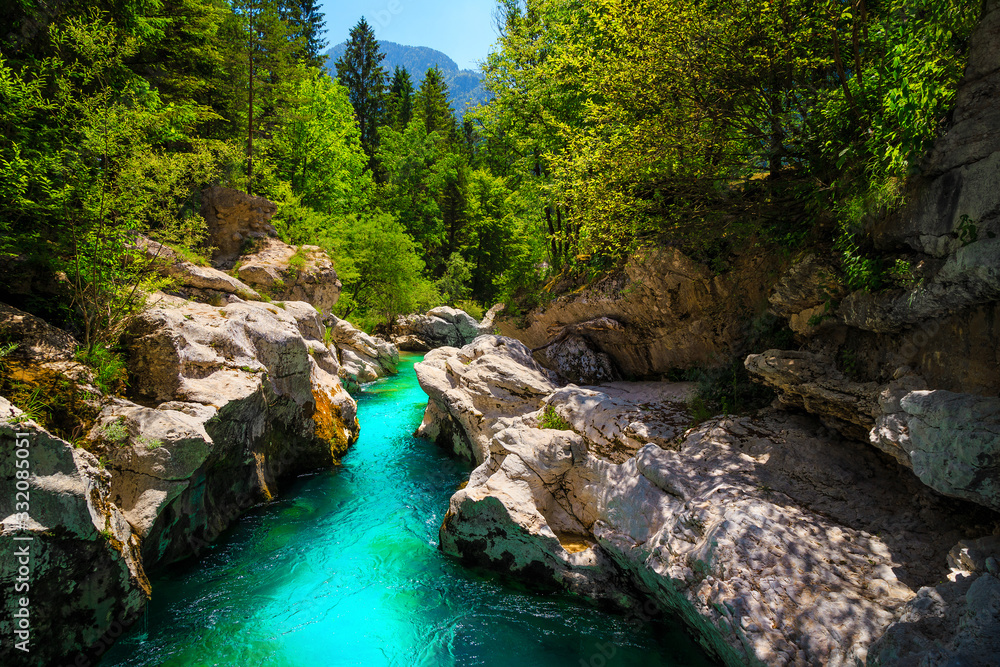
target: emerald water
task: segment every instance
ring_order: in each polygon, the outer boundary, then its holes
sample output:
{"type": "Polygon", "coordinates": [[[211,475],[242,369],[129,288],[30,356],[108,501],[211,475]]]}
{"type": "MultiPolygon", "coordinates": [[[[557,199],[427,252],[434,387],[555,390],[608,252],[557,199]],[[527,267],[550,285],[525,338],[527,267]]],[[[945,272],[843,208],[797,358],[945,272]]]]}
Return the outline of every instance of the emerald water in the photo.
{"type": "Polygon", "coordinates": [[[528,667],[697,666],[710,664],[680,628],[662,622],[644,623],[599,611],[568,596],[532,594],[503,583],[499,578],[471,572],[437,550],[438,530],[452,494],[470,471],[431,443],[411,437],[427,401],[412,371],[420,356],[404,354],[399,375],[370,386],[357,396],[362,436],[338,469],[300,478],[282,492],[281,499],[251,511],[198,559],[168,568],[153,579],[153,596],[145,617],[104,657],[102,667],[233,665],[242,667],[261,666],[395,665],[528,667]]]}

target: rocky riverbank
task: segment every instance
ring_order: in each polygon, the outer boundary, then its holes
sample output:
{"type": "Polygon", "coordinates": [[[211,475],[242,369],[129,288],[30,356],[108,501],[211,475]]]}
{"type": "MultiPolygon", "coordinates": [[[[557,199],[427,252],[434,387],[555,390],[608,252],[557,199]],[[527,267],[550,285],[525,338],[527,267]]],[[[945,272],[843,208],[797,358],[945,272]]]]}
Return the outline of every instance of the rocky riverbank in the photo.
{"type": "MultiPolygon", "coordinates": [[[[142,611],[151,592],[146,572],[199,553],[249,508],[278,496],[283,478],[336,465],[358,436],[357,405],[345,389],[395,371],[398,353],[392,344],[365,335],[346,322],[324,315],[339,296],[340,284],[327,256],[312,246],[294,248],[272,238],[273,204],[222,188],[213,188],[204,195],[212,236],[219,239],[215,266],[199,266],[154,241],[139,240],[151,267],[172,281],[169,294],[155,293],[121,339],[130,382],[126,396],[107,396],[99,389],[94,370],[76,360],[79,343],[73,336],[28,313],[0,304],[1,342],[12,346],[0,360],[6,388],[18,392],[22,403],[40,406],[27,414],[0,397],[0,477],[13,492],[0,496],[0,587],[13,591],[21,566],[14,549],[30,540],[30,664],[45,665],[93,661],[142,611]],[[17,484],[25,486],[22,500],[13,495],[17,484]],[[51,431],[38,423],[44,417],[51,431]]],[[[9,600],[0,619],[0,635],[13,637],[15,601],[9,600]]],[[[0,663],[22,658],[6,641],[0,647],[0,663]]]]}
{"type": "MultiPolygon", "coordinates": [[[[961,539],[988,536],[995,527],[995,514],[940,497],[904,470],[865,445],[846,439],[814,418],[770,410],[752,416],[717,418],[692,427],[686,404],[690,385],[665,383],[613,383],[598,387],[557,386],[521,342],[501,337],[483,337],[461,349],[445,348],[429,353],[417,370],[421,385],[431,398],[421,432],[479,463],[467,486],[455,494],[441,529],[441,548],[469,563],[502,571],[537,585],[560,588],[628,607],[648,598],[681,617],[702,643],[728,665],[860,665],[887,628],[934,594],[920,589],[947,579],[961,586],[982,575],[946,555],[961,539]]],[[[960,644],[982,657],[992,641],[987,622],[982,629],[964,627],[960,644]]],[[[895,629],[878,646],[869,664],[919,664],[892,657],[895,629]]],[[[986,619],[993,609],[988,603],[975,610],[986,619]]]]}
{"type": "Polygon", "coordinates": [[[991,175],[1000,156],[1000,134],[992,92],[1000,83],[1000,3],[990,0],[971,42],[969,64],[950,127],[912,183],[905,209],[872,224],[877,251],[912,273],[908,284],[879,291],[853,289],[822,247],[795,257],[768,257],[743,248],[733,252],[731,268],[719,276],[671,247],[639,252],[622,270],[498,326],[510,338],[486,337],[464,347],[435,350],[417,370],[430,400],[420,432],[478,463],[467,487],[456,493],[441,530],[441,548],[464,559],[529,581],[627,605],[649,598],[683,618],[697,637],[728,665],[996,665],[1000,649],[1000,466],[1000,359],[996,324],[1000,194],[991,175]],[[615,382],[618,375],[662,379],[680,369],[728,366],[736,358],[752,379],[776,392],[770,409],[693,423],[682,384],[615,382]],[[763,310],[788,325],[788,349],[748,349],[754,319],[763,310]]]}

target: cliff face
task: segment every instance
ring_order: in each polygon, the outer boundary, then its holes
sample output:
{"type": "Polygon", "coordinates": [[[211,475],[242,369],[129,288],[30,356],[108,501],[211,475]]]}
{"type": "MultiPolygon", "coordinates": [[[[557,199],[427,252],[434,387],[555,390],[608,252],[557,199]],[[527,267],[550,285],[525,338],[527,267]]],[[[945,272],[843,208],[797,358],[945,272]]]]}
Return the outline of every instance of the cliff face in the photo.
{"type": "MultiPolygon", "coordinates": [[[[825,310],[829,317],[823,325],[803,332],[803,352],[773,351],[747,358],[747,368],[756,378],[778,390],[782,403],[817,414],[832,427],[884,450],[934,490],[1000,511],[1000,398],[1000,334],[996,319],[1000,291],[1000,191],[995,186],[1000,154],[1000,115],[994,102],[1000,89],[1000,3],[991,0],[972,38],[968,69],[958,92],[952,127],[936,144],[925,165],[924,178],[915,184],[908,209],[875,229],[876,240],[885,251],[908,253],[910,263],[920,268],[921,281],[910,288],[877,293],[855,292],[825,310]]],[[[815,280],[795,266],[769,297],[773,306],[791,301],[790,293],[815,280]]]]}
{"type": "Polygon", "coordinates": [[[781,262],[760,254],[746,254],[739,257],[733,270],[721,276],[714,275],[704,266],[690,259],[673,247],[643,251],[630,259],[624,270],[576,293],[559,297],[546,306],[527,314],[526,323],[503,318],[498,324],[499,333],[522,341],[530,348],[537,348],[549,342],[554,334],[565,326],[605,317],[620,323],[623,327],[587,333],[589,343],[611,359],[616,369],[626,376],[639,377],[658,376],[675,369],[719,364],[730,358],[744,337],[746,323],[767,299],[768,275],[776,275],[781,262]]]}
{"type": "Polygon", "coordinates": [[[147,567],[167,563],[199,551],[251,505],[277,495],[277,479],[300,471],[333,465],[357,436],[356,405],[340,384],[337,357],[326,345],[319,313],[306,302],[286,302],[281,306],[238,300],[219,308],[164,296],[156,307],[144,313],[129,333],[130,364],[137,399],[156,408],[120,401],[104,409],[90,437],[102,443],[112,475],[112,496],[141,535],[147,567]]]}
{"type": "Polygon", "coordinates": [[[0,479],[4,490],[0,497],[0,585],[4,591],[0,627],[5,640],[0,646],[0,661],[10,665],[50,665],[90,649],[115,622],[126,626],[140,615],[150,591],[142,563],[139,540],[121,511],[111,502],[111,475],[101,467],[96,457],[52,435],[4,399],[0,397],[0,479]],[[23,642],[24,651],[13,647],[23,642]]]}

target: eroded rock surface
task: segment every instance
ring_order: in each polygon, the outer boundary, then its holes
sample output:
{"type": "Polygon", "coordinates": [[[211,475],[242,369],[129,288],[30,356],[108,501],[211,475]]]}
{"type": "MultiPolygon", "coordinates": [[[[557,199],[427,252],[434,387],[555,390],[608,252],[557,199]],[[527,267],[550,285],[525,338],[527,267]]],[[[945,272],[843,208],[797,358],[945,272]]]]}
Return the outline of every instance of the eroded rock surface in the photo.
{"type": "Polygon", "coordinates": [[[540,362],[547,368],[554,370],[562,378],[569,382],[586,385],[610,382],[622,379],[609,355],[593,348],[583,337],[571,335],[535,354],[540,355],[540,362]]]}
{"type": "Polygon", "coordinates": [[[361,384],[371,382],[379,378],[396,374],[399,361],[399,352],[395,345],[384,340],[364,333],[345,320],[332,316],[327,320],[332,346],[339,357],[340,365],[339,373],[347,388],[355,388],[361,384]]]}
{"type": "Polygon", "coordinates": [[[459,452],[471,452],[479,464],[466,487],[455,494],[441,530],[441,548],[467,561],[624,605],[645,594],[679,615],[726,664],[851,665],[863,663],[868,649],[921,587],[941,579],[948,570],[944,557],[959,538],[986,527],[961,524],[954,507],[863,444],[845,440],[810,419],[770,410],[755,417],[713,419],[690,431],[685,401],[692,387],[655,383],[615,383],[601,388],[553,387],[519,342],[489,336],[463,349],[438,349],[417,366],[418,377],[431,398],[422,431],[430,435],[446,434],[459,452]]]}
{"type": "Polygon", "coordinates": [[[933,587],[921,588],[914,599],[905,604],[899,617],[870,649],[867,664],[871,667],[929,667],[937,665],[980,667],[993,667],[998,664],[1000,653],[1000,579],[995,571],[991,573],[975,573],[959,571],[952,574],[949,580],[933,587]]]}
{"type": "Polygon", "coordinates": [[[277,204],[262,197],[252,196],[238,190],[219,186],[212,186],[202,192],[202,204],[201,213],[206,222],[208,230],[207,246],[214,248],[213,260],[223,268],[230,268],[247,243],[276,236],[277,232],[270,221],[277,211],[277,204]]]}
{"type": "Polygon", "coordinates": [[[141,246],[147,259],[159,274],[175,280],[178,287],[193,289],[195,294],[203,297],[213,293],[232,294],[244,299],[260,300],[260,295],[248,285],[218,269],[197,265],[184,259],[181,255],[163,244],[147,239],[141,239],[141,246]]]}
{"type": "Polygon", "coordinates": [[[288,245],[276,239],[267,239],[261,248],[251,254],[242,257],[237,273],[241,279],[263,291],[275,300],[304,301],[311,304],[322,313],[327,313],[338,302],[342,285],[326,252],[318,246],[306,245],[296,247],[288,245]]]}
{"type": "Polygon", "coordinates": [[[621,324],[621,328],[595,332],[587,336],[594,347],[609,356],[617,371],[627,376],[642,378],[656,377],[678,368],[704,367],[722,364],[741,346],[745,336],[745,324],[766,301],[769,284],[766,276],[777,262],[764,256],[745,253],[736,258],[731,271],[719,276],[674,248],[643,249],[630,259],[624,269],[580,290],[561,296],[545,306],[531,311],[524,320],[507,318],[497,321],[500,333],[520,340],[534,350],[551,341],[550,332],[605,316],[621,324]]]}
{"type": "Polygon", "coordinates": [[[465,311],[446,306],[430,309],[425,315],[410,315],[401,317],[396,321],[392,339],[399,349],[410,351],[426,351],[442,347],[461,347],[471,342],[481,335],[491,334],[493,330],[493,316],[497,312],[497,308],[491,309],[481,324],[465,311]]]}
{"type": "Polygon", "coordinates": [[[337,357],[324,345],[320,314],[306,302],[288,302],[283,306],[238,300],[219,308],[165,296],[156,308],[144,313],[129,333],[130,369],[134,376],[133,390],[152,408],[121,400],[105,409],[90,436],[103,444],[112,474],[111,494],[142,539],[147,565],[168,563],[198,551],[250,506],[277,494],[277,480],[292,473],[332,465],[357,437],[356,405],[339,382],[337,357]]]}
{"type": "Polygon", "coordinates": [[[111,500],[111,475],[100,466],[96,457],[47,432],[4,399],[0,397],[0,477],[4,491],[0,496],[0,585],[4,591],[0,627],[4,641],[0,643],[0,662],[6,665],[26,664],[26,655],[36,665],[75,664],[76,656],[89,650],[116,621],[126,625],[140,614],[151,591],[143,569],[139,543],[126,519],[111,500]],[[15,649],[14,616],[20,597],[28,598],[30,637],[28,655],[15,649]],[[18,481],[26,487],[20,497],[15,495],[18,481]],[[31,586],[16,593],[20,581],[31,586]],[[24,561],[17,555],[18,549],[29,554],[24,561]],[[21,448],[27,451],[26,458],[16,455],[21,448]],[[28,519],[21,520],[26,506],[28,519]]]}

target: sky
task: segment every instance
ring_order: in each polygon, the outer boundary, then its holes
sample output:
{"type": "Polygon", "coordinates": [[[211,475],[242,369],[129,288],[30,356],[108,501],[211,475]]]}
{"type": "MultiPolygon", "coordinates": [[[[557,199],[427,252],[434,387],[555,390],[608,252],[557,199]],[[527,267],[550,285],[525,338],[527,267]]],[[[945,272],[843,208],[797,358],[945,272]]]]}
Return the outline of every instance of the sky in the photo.
{"type": "Polygon", "coordinates": [[[373,27],[378,39],[413,46],[427,46],[443,52],[450,57],[463,69],[478,69],[477,63],[484,59],[497,37],[492,18],[495,0],[325,0],[320,3],[326,19],[327,39],[331,45],[346,41],[352,28],[363,15],[373,27]]]}

